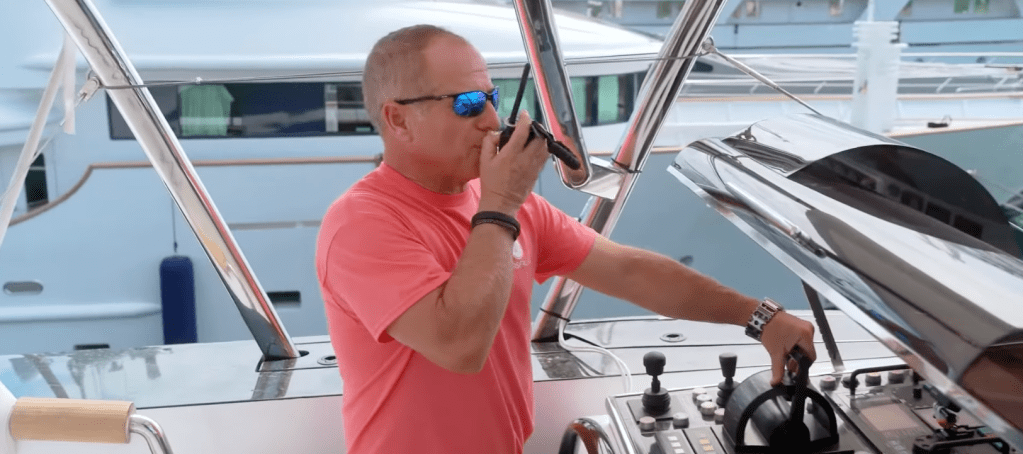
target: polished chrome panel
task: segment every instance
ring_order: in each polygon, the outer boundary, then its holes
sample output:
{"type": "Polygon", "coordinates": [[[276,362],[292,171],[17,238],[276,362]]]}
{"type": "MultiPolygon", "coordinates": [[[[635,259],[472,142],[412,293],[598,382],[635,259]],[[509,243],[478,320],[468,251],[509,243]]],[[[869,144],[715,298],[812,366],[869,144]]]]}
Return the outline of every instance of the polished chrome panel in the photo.
{"type": "Polygon", "coordinates": [[[810,163],[843,151],[859,147],[881,145],[905,146],[905,144],[883,136],[864,131],[854,129],[847,125],[826,117],[806,115],[792,115],[787,117],[765,119],[752,125],[746,130],[736,135],[733,145],[743,151],[742,155],[750,157],[786,176],[798,171],[810,163]],[[791,137],[799,137],[800,142],[793,143],[791,137]]]}
{"type": "Polygon", "coordinates": [[[304,397],[341,394],[341,379],[335,366],[318,365],[317,359],[334,354],[326,335],[299,339],[295,346],[302,352],[309,352],[297,358],[264,362],[255,341],[168,345],[125,350],[99,349],[60,354],[13,355],[0,357],[0,377],[13,394],[20,396],[133,401],[137,408],[146,408],[304,397]]]}
{"type": "MultiPolygon", "coordinates": [[[[680,90],[695,62],[694,56],[710,32],[724,4],[724,0],[696,0],[684,4],[655,63],[645,77],[630,121],[614,159],[614,164],[626,173],[613,198],[591,197],[584,209],[581,221],[603,235],[609,238],[650,153],[654,141],[668,111],[675,106],[680,90]]],[[[533,340],[556,338],[560,323],[571,316],[582,290],[580,284],[558,276],[553,282],[540,312],[534,322],[533,340]]]]}
{"type": "MultiPolygon", "coordinates": [[[[626,434],[630,432],[626,428],[627,421],[618,410],[618,406],[614,404],[614,397],[608,397],[606,403],[606,408],[611,418],[614,429],[613,433],[620,434],[626,434]]],[[[638,454],[635,446],[627,440],[617,440],[619,448],[624,450],[622,454],[638,454]]]]}
{"type": "MultiPolygon", "coordinates": [[[[226,286],[264,356],[268,358],[290,358],[299,356],[265,292],[260,285],[227,226],[201,182],[169,125],[146,88],[108,89],[108,94],[122,114],[130,128],[192,228],[226,286]]],[[[89,63],[103,86],[136,86],[143,84],[141,79],[89,0],[47,0],[50,7],[89,63]]]]}
{"type": "MultiPolygon", "coordinates": [[[[567,146],[582,164],[578,170],[574,170],[555,158],[556,167],[564,182],[569,188],[580,189],[591,179],[592,167],[586,152],[579,124],[571,97],[572,88],[560,49],[560,43],[553,21],[553,12],[549,0],[515,0],[513,3],[521,30],[527,56],[530,63],[542,114],[552,135],[567,146]]],[[[512,112],[513,117],[518,112],[512,112]]]]}
{"type": "Polygon", "coordinates": [[[173,453],[164,431],[158,423],[150,418],[137,414],[130,415],[130,431],[141,435],[146,441],[150,449],[153,454],[171,454],[173,453]]]}
{"type": "Polygon", "coordinates": [[[830,323],[826,317],[822,301],[818,293],[810,286],[803,282],[803,288],[817,324],[818,329],[826,347],[829,359],[836,371],[841,372],[845,370],[842,358],[833,334],[830,327],[830,323]]]}
{"type": "MultiPolygon", "coordinates": [[[[59,397],[84,399],[132,401],[140,409],[250,401],[302,398],[342,394],[342,382],[335,363],[322,364],[319,360],[334,355],[328,336],[298,337],[295,344],[302,354],[297,358],[263,362],[258,346],[252,341],[171,345],[125,350],[97,349],[62,354],[0,355],[0,374],[6,387],[17,397],[59,397]]],[[[614,351],[635,374],[643,372],[642,357],[648,350],[660,350],[669,357],[665,370],[672,373],[703,371],[720,376],[717,353],[734,350],[739,356],[739,377],[769,368],[770,359],[760,344],[745,336],[743,328],[656,317],[639,317],[630,319],[590,320],[570,323],[566,329],[573,335],[614,351]],[[686,341],[668,342],[660,338],[663,333],[685,333],[686,341]]],[[[597,353],[566,351],[555,343],[532,343],[533,373],[535,382],[568,380],[618,375],[619,371],[613,361],[597,353]]],[[[892,353],[843,313],[831,310],[828,316],[847,362],[868,361],[880,358],[895,358],[892,353]]],[[[821,373],[831,371],[826,360],[813,365],[821,373]]],[[[793,311],[794,315],[812,321],[811,311],[793,311]]],[[[570,347],[587,345],[577,338],[565,341],[570,347]]],[[[633,386],[647,386],[640,380],[633,380],[633,386]]]]}
{"type": "Polygon", "coordinates": [[[1005,241],[1002,231],[1009,231],[1004,217],[998,226],[995,202],[968,173],[920,150],[818,117],[803,115],[762,122],[731,138],[698,140],[681,152],[670,170],[686,185],[792,270],[810,286],[861,324],[928,380],[1012,444],[1023,447],[1023,400],[1018,391],[1023,381],[1020,359],[1023,355],[1023,266],[1017,245],[1005,241]],[[924,214],[932,206],[953,212],[961,222],[942,222],[941,216],[924,214]],[[899,192],[913,196],[900,199],[899,192]],[[927,204],[917,206],[918,197],[927,204]]]}

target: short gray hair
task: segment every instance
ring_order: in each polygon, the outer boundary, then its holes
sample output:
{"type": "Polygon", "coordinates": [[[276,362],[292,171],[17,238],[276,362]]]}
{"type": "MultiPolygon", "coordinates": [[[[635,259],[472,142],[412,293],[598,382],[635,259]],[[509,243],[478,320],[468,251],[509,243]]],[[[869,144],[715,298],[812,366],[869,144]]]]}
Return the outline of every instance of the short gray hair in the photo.
{"type": "Polygon", "coordinates": [[[388,100],[406,96],[418,96],[425,89],[421,75],[425,66],[423,52],[434,37],[449,36],[469,44],[467,40],[457,34],[436,26],[422,24],[403,28],[390,33],[377,41],[367,57],[363,75],[362,89],[364,105],[373,126],[380,132],[382,104],[388,100]]]}

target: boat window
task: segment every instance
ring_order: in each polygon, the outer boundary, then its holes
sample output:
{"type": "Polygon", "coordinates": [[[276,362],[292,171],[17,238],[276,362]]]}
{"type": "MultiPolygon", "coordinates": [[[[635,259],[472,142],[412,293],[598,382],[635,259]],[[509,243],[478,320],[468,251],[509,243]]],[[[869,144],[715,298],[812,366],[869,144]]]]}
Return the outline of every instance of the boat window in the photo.
{"type": "MultiPolygon", "coordinates": [[[[179,116],[178,86],[150,86],[149,91],[176,135],[181,136],[179,116]]],[[[109,120],[110,134],[112,139],[135,139],[132,133],[118,110],[114,105],[112,100],[108,95],[107,99],[109,120]]]]}
{"type": "Polygon", "coordinates": [[[591,124],[591,114],[593,111],[591,104],[595,100],[592,93],[591,78],[579,78],[577,77],[570,80],[571,84],[573,105],[576,114],[581,125],[591,124]]]}
{"type": "Polygon", "coordinates": [[[759,0],[746,0],[740,4],[733,12],[731,16],[732,18],[737,19],[745,17],[759,17],[759,0]]]}
{"type": "MultiPolygon", "coordinates": [[[[507,120],[512,113],[513,106],[520,84],[520,79],[494,79],[493,84],[500,89],[500,102],[498,112],[499,116],[503,121],[507,120]]],[[[538,119],[538,101],[534,84],[532,80],[528,80],[524,90],[522,100],[519,108],[527,110],[531,118],[538,119]]]]}
{"type": "Polygon", "coordinates": [[[244,137],[270,137],[326,135],[326,103],[324,99],[324,83],[286,83],[264,84],[251,84],[229,84],[225,85],[234,97],[231,120],[228,135],[244,137]]]}
{"type": "Polygon", "coordinates": [[[803,24],[852,23],[862,16],[868,5],[868,0],[805,0],[801,1],[781,0],[744,0],[739,3],[724,22],[731,25],[754,24],[803,24]]]}
{"type": "Polygon", "coordinates": [[[351,134],[371,134],[375,132],[363,103],[361,84],[356,82],[330,84],[325,84],[324,98],[327,106],[326,128],[328,132],[351,134]]]}
{"type": "Polygon", "coordinates": [[[954,12],[958,14],[971,12],[978,13],[987,13],[989,4],[988,0],[955,0],[954,5],[954,12]]]}
{"type": "Polygon", "coordinates": [[[181,87],[179,92],[181,105],[181,136],[226,136],[231,117],[231,108],[234,98],[224,85],[215,84],[213,85],[190,85],[181,87]]]}
{"type": "Polygon", "coordinates": [[[40,154],[30,166],[26,175],[24,183],[25,196],[27,209],[32,209],[48,202],[48,198],[45,163],[44,154],[40,154]]]}
{"type": "Polygon", "coordinates": [[[899,13],[897,19],[901,21],[929,21],[947,19],[968,19],[972,17],[993,18],[1020,18],[1020,12],[1014,1],[1010,0],[955,0],[951,2],[944,0],[908,0],[899,13]]]}
{"type": "MultiPolygon", "coordinates": [[[[360,83],[355,82],[297,83],[238,83],[149,87],[150,91],[175,134],[182,139],[204,138],[282,137],[375,134],[363,103],[360,83]]],[[[625,122],[631,113],[642,73],[579,77],[570,79],[574,105],[581,126],[589,126],[625,122]]],[[[502,92],[499,117],[506,119],[510,114],[519,83],[519,79],[498,79],[493,82],[502,92]]],[[[135,139],[126,123],[108,97],[111,139],[135,139]]],[[[540,120],[538,100],[533,82],[528,81],[521,106],[534,118],[540,120]]]]}
{"type": "Polygon", "coordinates": [[[684,1],[659,1],[657,4],[656,17],[662,19],[667,18],[674,19],[680,12],[685,3],[684,1]]]}

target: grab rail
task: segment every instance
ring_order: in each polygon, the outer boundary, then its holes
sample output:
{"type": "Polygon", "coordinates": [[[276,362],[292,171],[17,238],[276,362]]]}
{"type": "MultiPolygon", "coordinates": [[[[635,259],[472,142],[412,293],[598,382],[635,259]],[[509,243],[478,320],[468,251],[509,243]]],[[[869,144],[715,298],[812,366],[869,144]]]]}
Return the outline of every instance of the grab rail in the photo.
{"type": "Polygon", "coordinates": [[[11,437],[16,440],[26,440],[129,444],[132,433],[140,434],[145,440],[153,454],[172,454],[172,450],[163,429],[152,419],[135,413],[135,408],[133,402],[24,397],[17,400],[11,412],[9,426],[11,437]]]}

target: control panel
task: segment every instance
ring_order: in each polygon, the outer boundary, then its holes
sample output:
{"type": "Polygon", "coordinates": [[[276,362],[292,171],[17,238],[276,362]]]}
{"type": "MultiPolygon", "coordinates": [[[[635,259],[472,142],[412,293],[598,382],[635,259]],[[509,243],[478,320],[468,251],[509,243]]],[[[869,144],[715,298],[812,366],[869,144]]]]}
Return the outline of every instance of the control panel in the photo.
{"type": "MultiPolygon", "coordinates": [[[[609,398],[607,404],[618,440],[631,446],[633,452],[644,454],[839,453],[857,454],[874,453],[926,454],[931,453],[1016,453],[1015,449],[995,436],[954,402],[942,395],[905,365],[863,369],[839,375],[786,377],[786,382],[779,386],[770,386],[770,371],[759,372],[738,383],[734,380],[737,357],[727,352],[720,356],[723,379],[716,387],[669,390],[661,388],[658,377],[664,369],[664,356],[652,351],[644,357],[644,365],[652,378],[650,387],[643,393],[618,395],[609,398]]],[[[810,362],[796,355],[796,360],[803,360],[802,375],[809,369],[810,362]]]]}

